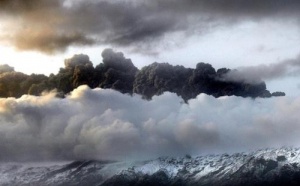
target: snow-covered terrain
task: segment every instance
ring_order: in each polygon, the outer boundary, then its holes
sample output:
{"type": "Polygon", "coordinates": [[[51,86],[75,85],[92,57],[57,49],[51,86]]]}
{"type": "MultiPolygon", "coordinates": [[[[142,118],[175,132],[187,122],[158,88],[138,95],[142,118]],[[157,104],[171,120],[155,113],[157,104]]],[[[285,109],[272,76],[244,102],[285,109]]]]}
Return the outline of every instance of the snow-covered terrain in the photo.
{"type": "Polygon", "coordinates": [[[0,163],[0,186],[15,186],[19,185],[32,186],[50,186],[87,185],[91,186],[138,185],[229,185],[300,185],[300,149],[292,148],[281,148],[279,149],[267,149],[249,153],[243,153],[215,155],[192,157],[165,157],[147,161],[131,162],[93,161],[58,162],[24,163],[0,163]]]}

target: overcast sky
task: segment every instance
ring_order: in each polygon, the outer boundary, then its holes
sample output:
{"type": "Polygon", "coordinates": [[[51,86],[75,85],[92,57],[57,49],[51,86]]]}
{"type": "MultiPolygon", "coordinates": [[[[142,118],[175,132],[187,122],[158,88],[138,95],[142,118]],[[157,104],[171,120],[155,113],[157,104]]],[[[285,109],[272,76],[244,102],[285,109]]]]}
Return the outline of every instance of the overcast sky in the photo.
{"type": "MultiPolygon", "coordinates": [[[[56,73],[63,64],[63,60],[77,53],[84,53],[90,56],[92,62],[97,65],[102,61],[101,53],[104,48],[110,48],[124,52],[125,56],[132,59],[133,63],[140,68],[155,61],[183,65],[187,67],[194,67],[199,62],[211,63],[215,68],[227,67],[234,68],[251,66],[260,67],[267,65],[265,69],[275,64],[281,64],[286,61],[293,60],[298,64],[298,56],[300,52],[300,12],[300,2],[296,0],[287,0],[283,1],[273,0],[187,0],[183,1],[177,0],[117,0],[111,1],[105,0],[3,0],[0,3],[0,47],[1,51],[0,63],[6,63],[25,73],[56,73]]],[[[289,89],[288,92],[295,93],[298,89],[297,73],[284,73],[278,76],[269,76],[265,79],[270,83],[268,87],[271,91],[283,86],[292,85],[279,90],[289,89]]],[[[297,64],[292,66],[297,69],[297,64]]]]}

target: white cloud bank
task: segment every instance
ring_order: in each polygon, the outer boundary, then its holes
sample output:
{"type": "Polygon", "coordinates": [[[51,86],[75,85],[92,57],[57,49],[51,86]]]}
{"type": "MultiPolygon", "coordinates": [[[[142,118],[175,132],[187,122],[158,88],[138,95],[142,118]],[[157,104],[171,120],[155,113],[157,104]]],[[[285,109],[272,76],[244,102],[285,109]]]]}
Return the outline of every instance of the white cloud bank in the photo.
{"type": "Polygon", "coordinates": [[[0,99],[0,160],[4,161],[11,160],[49,160],[72,159],[118,159],[147,158],[165,155],[183,155],[187,153],[193,154],[241,151],[258,148],[284,146],[282,145],[297,146],[300,141],[299,135],[300,131],[300,98],[296,99],[285,97],[266,99],[248,99],[237,97],[226,97],[216,98],[202,94],[195,99],[190,100],[188,104],[184,104],[181,98],[171,93],[166,93],[155,97],[150,101],[143,100],[138,96],[128,96],[112,90],[95,89],[91,90],[84,85],[74,90],[66,99],[59,99],[50,94],[41,97],[25,96],[18,99],[12,98],[0,99]]]}

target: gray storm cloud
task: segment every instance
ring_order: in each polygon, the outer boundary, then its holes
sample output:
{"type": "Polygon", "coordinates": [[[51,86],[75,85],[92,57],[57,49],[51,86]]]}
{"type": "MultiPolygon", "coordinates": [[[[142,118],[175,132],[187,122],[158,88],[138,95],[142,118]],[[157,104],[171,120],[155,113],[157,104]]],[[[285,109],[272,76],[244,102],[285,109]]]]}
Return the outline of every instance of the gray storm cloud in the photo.
{"type": "Polygon", "coordinates": [[[264,99],[248,99],[237,97],[226,97],[216,98],[203,94],[185,104],[181,98],[171,93],[165,93],[160,96],[156,96],[150,101],[143,100],[139,95],[131,96],[107,89],[90,89],[86,86],[80,86],[64,99],[56,98],[53,92],[40,97],[30,96],[25,95],[18,99],[12,98],[0,99],[0,161],[20,160],[105,159],[116,159],[147,158],[165,155],[183,155],[187,153],[193,154],[240,151],[268,147],[276,147],[285,145],[292,146],[297,146],[300,140],[299,135],[300,129],[299,120],[300,99],[293,100],[287,97],[264,99]]]}
{"type": "Polygon", "coordinates": [[[262,1],[258,0],[229,0],[225,1],[215,0],[188,0],[184,1],[176,0],[157,0],[147,1],[125,0],[114,1],[102,0],[91,1],[39,0],[2,0],[0,3],[0,13],[2,17],[0,21],[3,21],[4,28],[0,36],[2,42],[6,42],[21,50],[37,50],[48,53],[58,52],[66,49],[70,46],[79,45],[105,44],[130,47],[134,49],[139,49],[140,53],[144,49],[149,49],[149,45],[154,49],[159,46],[158,44],[166,40],[174,34],[184,35],[203,34],[211,32],[218,26],[229,26],[246,21],[258,21],[267,19],[274,20],[286,19],[299,21],[299,13],[300,3],[296,0],[277,1],[269,0],[262,1]],[[8,23],[4,20],[13,20],[8,23]]]}

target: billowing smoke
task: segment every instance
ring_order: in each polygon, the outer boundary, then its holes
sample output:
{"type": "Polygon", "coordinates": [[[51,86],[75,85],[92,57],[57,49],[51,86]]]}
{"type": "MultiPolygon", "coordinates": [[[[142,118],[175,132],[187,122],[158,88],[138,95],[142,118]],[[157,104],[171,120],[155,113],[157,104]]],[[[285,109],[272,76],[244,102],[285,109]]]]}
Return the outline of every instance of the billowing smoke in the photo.
{"type": "MultiPolygon", "coordinates": [[[[131,94],[136,93],[142,95],[143,98],[150,99],[155,95],[159,95],[166,91],[175,93],[180,96],[186,101],[191,98],[195,98],[198,94],[203,93],[217,97],[226,95],[230,96],[233,95],[245,97],[271,97],[272,95],[267,89],[265,84],[262,80],[257,82],[238,81],[225,78],[231,70],[224,68],[216,70],[210,64],[201,62],[197,64],[195,69],[190,68],[186,68],[182,66],[174,66],[167,63],[154,63],[144,67],[140,70],[135,67],[130,59],[126,58],[122,52],[116,52],[111,49],[106,49],[102,52],[103,62],[94,67],[88,56],[83,54],[78,54],[64,61],[65,68],[61,68],[56,75],[52,74],[48,77],[41,75],[33,74],[29,76],[19,72],[14,72],[12,67],[3,65],[2,68],[8,72],[3,71],[2,74],[0,68],[0,97],[6,97],[10,96],[19,97],[24,94],[39,95],[45,91],[49,91],[55,89],[59,91],[62,96],[70,92],[81,85],[87,85],[91,88],[110,88],[125,93],[131,94]]],[[[273,96],[285,95],[282,93],[273,96]]]]}
{"type": "Polygon", "coordinates": [[[142,49],[154,50],[159,47],[160,42],[167,40],[175,33],[181,35],[205,34],[214,31],[210,28],[216,28],[219,26],[231,26],[242,22],[266,20],[276,18],[281,19],[285,19],[290,21],[299,20],[299,11],[300,3],[296,0],[277,1],[269,0],[259,1],[261,0],[227,0],[226,2],[217,0],[187,0],[183,1],[177,0],[155,0],[147,1],[125,0],[113,1],[105,0],[87,1],[79,0],[75,1],[63,0],[0,0],[0,14],[4,15],[0,20],[12,20],[9,24],[3,23],[4,28],[0,36],[2,42],[7,42],[21,50],[37,50],[48,53],[63,51],[70,46],[78,45],[111,44],[119,46],[124,46],[142,51],[142,49]]]}
{"type": "Polygon", "coordinates": [[[12,1],[8,0],[0,1],[0,16],[1,14],[0,22],[3,22],[4,28],[0,35],[0,41],[9,43],[19,50],[35,50],[50,54],[60,51],[61,52],[65,51],[70,46],[74,46],[91,45],[95,43],[95,40],[88,35],[77,29],[68,28],[70,29],[63,28],[70,19],[67,15],[67,10],[63,6],[63,0],[16,0],[12,1]],[[4,30],[10,30],[7,32],[4,30]]]}
{"type": "Polygon", "coordinates": [[[299,76],[300,74],[300,56],[299,56],[294,59],[285,60],[277,63],[272,63],[268,65],[260,65],[256,66],[242,67],[238,68],[238,70],[234,70],[230,71],[223,76],[224,80],[231,81],[241,82],[256,83],[260,82],[263,80],[269,80],[278,79],[284,77],[295,76],[299,76]]]}
{"type": "Polygon", "coordinates": [[[181,98],[172,93],[165,93],[160,96],[156,96],[148,102],[137,95],[129,96],[110,89],[90,89],[86,86],[80,86],[64,99],[56,98],[53,92],[40,97],[30,96],[24,96],[18,99],[12,98],[4,98],[0,100],[0,157],[1,161],[15,160],[103,159],[116,159],[147,158],[168,155],[200,154],[204,153],[242,151],[256,148],[299,145],[299,120],[300,99],[293,100],[286,97],[263,99],[255,99],[236,97],[224,97],[216,98],[203,94],[185,104],[181,98]]]}
{"type": "Polygon", "coordinates": [[[6,64],[2,64],[4,65],[0,65],[0,74],[7,72],[14,72],[14,67],[12,67],[6,64]]]}

